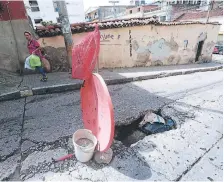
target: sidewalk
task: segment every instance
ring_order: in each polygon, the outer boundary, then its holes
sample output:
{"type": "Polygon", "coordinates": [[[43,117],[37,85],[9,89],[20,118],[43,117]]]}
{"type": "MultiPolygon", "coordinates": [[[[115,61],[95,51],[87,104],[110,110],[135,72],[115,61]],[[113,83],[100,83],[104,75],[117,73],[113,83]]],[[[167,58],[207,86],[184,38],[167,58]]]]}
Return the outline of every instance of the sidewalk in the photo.
{"type": "MultiPolygon", "coordinates": [[[[28,96],[44,94],[76,90],[80,89],[82,82],[81,80],[76,80],[71,78],[71,75],[66,72],[62,72],[52,73],[48,74],[48,82],[40,82],[40,74],[35,74],[20,76],[14,73],[10,73],[1,71],[0,76],[0,101],[15,99],[28,96]]],[[[222,64],[218,63],[206,63],[202,64],[179,65],[169,66],[149,67],[135,68],[109,69],[104,69],[99,71],[99,74],[103,77],[105,81],[108,85],[126,83],[136,81],[151,79],[180,75],[188,74],[198,72],[211,71],[223,68],[222,64]]]]}

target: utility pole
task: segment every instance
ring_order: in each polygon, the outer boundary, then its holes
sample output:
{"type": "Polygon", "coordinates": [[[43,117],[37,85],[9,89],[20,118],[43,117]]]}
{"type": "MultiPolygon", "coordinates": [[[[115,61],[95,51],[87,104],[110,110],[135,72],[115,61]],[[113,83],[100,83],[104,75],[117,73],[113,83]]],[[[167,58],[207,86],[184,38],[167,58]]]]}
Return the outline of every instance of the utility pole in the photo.
{"type": "Polygon", "coordinates": [[[61,1],[56,1],[57,5],[57,9],[59,14],[59,19],[62,27],[63,37],[64,35],[64,40],[67,52],[68,59],[68,63],[71,69],[72,65],[72,49],[73,45],[72,34],[70,26],[70,24],[68,16],[66,4],[64,0],[59,0],[61,1]]]}
{"type": "Polygon", "coordinates": [[[209,19],[210,10],[214,9],[213,8],[214,2],[214,0],[210,1],[212,2],[209,2],[208,6],[208,10],[206,23],[208,23],[209,19]]]}
{"type": "Polygon", "coordinates": [[[116,14],[115,5],[117,3],[119,3],[119,1],[113,0],[108,2],[110,3],[114,6],[113,7],[114,18],[116,18],[116,14]]]}

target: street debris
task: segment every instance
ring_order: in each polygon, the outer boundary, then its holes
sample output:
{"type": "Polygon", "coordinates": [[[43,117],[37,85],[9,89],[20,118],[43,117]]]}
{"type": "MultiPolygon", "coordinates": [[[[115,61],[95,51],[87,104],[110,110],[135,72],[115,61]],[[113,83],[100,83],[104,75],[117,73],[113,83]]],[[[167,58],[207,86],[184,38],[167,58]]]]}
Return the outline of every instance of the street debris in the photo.
{"type": "Polygon", "coordinates": [[[140,122],[139,127],[141,127],[145,125],[147,123],[152,123],[150,124],[157,123],[165,124],[165,120],[160,116],[152,112],[154,111],[150,110],[144,117],[142,121],[140,122]]]}
{"type": "Polygon", "coordinates": [[[109,164],[112,159],[113,153],[112,149],[110,148],[105,152],[101,152],[97,151],[94,156],[95,163],[96,162],[99,164],[109,164]]]}
{"type": "Polygon", "coordinates": [[[150,135],[148,134],[162,133],[160,132],[168,131],[174,128],[175,128],[176,124],[173,120],[169,119],[166,120],[166,121],[160,116],[156,114],[151,111],[149,111],[145,116],[142,121],[141,121],[139,125],[139,129],[144,133],[150,135]]]}
{"type": "Polygon", "coordinates": [[[69,159],[75,155],[73,154],[69,154],[67,155],[62,157],[58,159],[56,159],[52,158],[52,162],[55,163],[61,161],[65,161],[63,160],[69,159]]]}

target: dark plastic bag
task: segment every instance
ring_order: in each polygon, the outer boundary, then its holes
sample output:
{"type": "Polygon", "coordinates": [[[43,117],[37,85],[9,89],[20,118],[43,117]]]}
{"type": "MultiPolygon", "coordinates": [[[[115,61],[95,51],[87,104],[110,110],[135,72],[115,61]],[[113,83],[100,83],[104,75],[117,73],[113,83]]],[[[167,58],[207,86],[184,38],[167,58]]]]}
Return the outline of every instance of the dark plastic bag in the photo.
{"type": "Polygon", "coordinates": [[[150,123],[146,123],[144,126],[140,127],[140,130],[146,134],[148,135],[153,134],[160,133],[171,130],[174,128],[175,128],[176,124],[173,120],[169,119],[168,119],[166,123],[166,124],[156,122],[152,124],[150,123]]]}

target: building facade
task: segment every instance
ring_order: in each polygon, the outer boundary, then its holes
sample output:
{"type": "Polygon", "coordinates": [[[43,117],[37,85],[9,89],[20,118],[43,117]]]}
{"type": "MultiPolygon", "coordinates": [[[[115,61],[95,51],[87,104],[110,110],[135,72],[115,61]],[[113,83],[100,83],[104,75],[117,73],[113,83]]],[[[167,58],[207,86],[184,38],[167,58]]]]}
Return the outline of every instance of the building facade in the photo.
{"type": "Polygon", "coordinates": [[[204,10],[198,11],[199,10],[183,12],[179,17],[174,20],[177,22],[182,22],[186,21],[197,22],[197,21],[205,23],[208,22],[217,22],[221,24],[221,25],[218,36],[217,40],[217,44],[222,45],[223,45],[223,3],[221,2],[215,2],[210,8],[209,13],[208,10],[204,10]]]}
{"type": "Polygon", "coordinates": [[[118,13],[117,18],[131,18],[146,17],[150,17],[157,16],[159,20],[163,22],[166,21],[172,21],[181,15],[183,12],[191,10],[200,10],[204,11],[208,9],[208,5],[210,0],[163,0],[161,1],[155,1],[152,3],[146,4],[142,3],[144,4],[139,3],[142,1],[138,1],[137,5],[135,2],[135,6],[131,8],[127,8],[125,14],[119,14],[118,13]]]}
{"type": "Polygon", "coordinates": [[[86,22],[90,22],[97,21],[95,22],[101,21],[108,20],[112,18],[113,19],[119,18],[120,16],[125,15],[126,11],[127,8],[134,7],[134,6],[129,5],[127,6],[123,5],[120,5],[116,6],[106,6],[92,7],[88,9],[85,13],[85,18],[86,22]]]}
{"type": "MultiPolygon", "coordinates": [[[[99,25],[101,35],[100,40],[99,68],[123,68],[127,67],[169,65],[184,64],[188,64],[211,61],[212,59],[212,52],[217,40],[217,36],[220,26],[218,23],[211,23],[207,24],[196,22],[172,22],[166,23],[160,22],[152,18],[144,18],[140,19],[126,19],[121,20],[100,22],[99,25]],[[192,29],[195,32],[192,34],[192,29]]],[[[54,36],[48,37],[48,31],[44,30],[40,30],[41,35],[42,37],[38,40],[43,46],[54,70],[54,65],[60,65],[63,69],[67,64],[66,59],[62,59],[66,52],[63,36],[54,36]]],[[[73,42],[76,44],[80,43],[88,33],[85,31],[90,31],[94,30],[95,23],[88,23],[84,24],[80,24],[72,25],[73,35],[73,42]]]]}
{"type": "MultiPolygon", "coordinates": [[[[51,21],[54,23],[59,23],[59,18],[58,20],[59,15],[58,14],[58,10],[56,2],[52,0],[45,0],[47,1],[39,0],[24,0],[24,3],[27,10],[27,12],[31,19],[34,26],[36,26],[40,25],[41,21],[43,21],[47,22],[51,21]]],[[[66,4],[70,23],[84,22],[85,20],[85,16],[84,9],[83,0],[66,0],[66,4]]]]}

